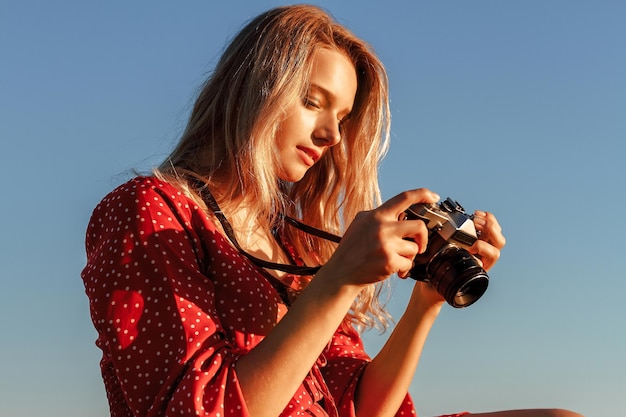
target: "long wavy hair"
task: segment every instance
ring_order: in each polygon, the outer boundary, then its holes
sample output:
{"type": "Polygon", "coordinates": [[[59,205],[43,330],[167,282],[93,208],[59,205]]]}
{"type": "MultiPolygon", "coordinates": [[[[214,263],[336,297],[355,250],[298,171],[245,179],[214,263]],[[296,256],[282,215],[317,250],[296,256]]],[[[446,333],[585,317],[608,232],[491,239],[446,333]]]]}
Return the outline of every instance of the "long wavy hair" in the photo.
{"type": "MultiPolygon", "coordinates": [[[[378,181],[378,166],[388,147],[390,126],[387,75],[384,67],[370,47],[337,22],[325,11],[315,6],[297,5],[272,9],[251,20],[232,40],[223,53],[214,70],[202,87],[180,141],[171,154],[156,170],[157,174],[184,189],[194,198],[198,198],[179,174],[185,172],[201,177],[211,189],[226,215],[236,213],[238,207],[246,206],[248,214],[268,228],[280,227],[280,213],[292,216],[314,227],[340,234],[359,211],[372,209],[380,204],[381,199],[378,181]],[[298,182],[290,183],[277,179],[278,160],[275,143],[276,132],[285,116],[284,108],[296,100],[302,101],[307,91],[314,52],[320,48],[335,49],[345,54],[355,66],[357,75],[357,92],[350,118],[342,127],[342,141],[328,151],[298,182]]],[[[379,301],[380,285],[364,289],[354,304],[349,316],[354,324],[368,326],[387,322],[384,307],[379,301]]],[[[284,231],[302,258],[309,264],[324,263],[332,254],[337,245],[285,226],[284,231]]]]}

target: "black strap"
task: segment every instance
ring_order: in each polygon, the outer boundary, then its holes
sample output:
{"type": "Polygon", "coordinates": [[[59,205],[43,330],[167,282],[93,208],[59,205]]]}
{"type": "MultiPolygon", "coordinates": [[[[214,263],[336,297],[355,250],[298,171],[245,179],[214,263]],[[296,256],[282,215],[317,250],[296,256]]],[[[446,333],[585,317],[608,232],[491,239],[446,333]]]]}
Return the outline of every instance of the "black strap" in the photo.
{"type": "Polygon", "coordinates": [[[333,234],[313,227],[305,224],[295,219],[288,216],[284,216],[284,219],[289,223],[299,229],[309,234],[337,243],[341,242],[341,237],[333,234]]]}
{"type": "MultiPolygon", "coordinates": [[[[292,265],[276,263],[255,257],[244,250],[238,243],[231,225],[217,203],[215,199],[206,185],[198,181],[197,184],[199,186],[198,191],[205,203],[212,211],[220,222],[227,236],[239,252],[246,257],[253,263],[261,267],[285,272],[296,275],[314,275],[322,266],[316,266],[312,267],[306,266],[292,265]]],[[[340,237],[320,230],[304,224],[292,218],[285,216],[284,219],[291,224],[307,233],[338,243],[341,239],[340,237]]]]}

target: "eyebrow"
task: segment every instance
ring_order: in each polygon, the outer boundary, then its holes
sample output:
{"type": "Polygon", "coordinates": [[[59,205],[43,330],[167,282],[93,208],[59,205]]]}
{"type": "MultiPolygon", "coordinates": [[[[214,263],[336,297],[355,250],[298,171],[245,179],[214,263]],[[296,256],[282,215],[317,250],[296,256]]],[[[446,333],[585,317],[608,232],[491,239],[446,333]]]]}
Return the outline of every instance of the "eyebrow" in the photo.
{"type": "MultiPolygon", "coordinates": [[[[308,87],[312,90],[313,89],[319,90],[325,98],[327,100],[332,102],[336,101],[336,95],[334,94],[330,91],[323,87],[318,84],[313,84],[313,83],[308,87]]],[[[343,122],[349,119],[352,113],[352,108],[350,108],[346,114],[339,122],[343,122]]]]}

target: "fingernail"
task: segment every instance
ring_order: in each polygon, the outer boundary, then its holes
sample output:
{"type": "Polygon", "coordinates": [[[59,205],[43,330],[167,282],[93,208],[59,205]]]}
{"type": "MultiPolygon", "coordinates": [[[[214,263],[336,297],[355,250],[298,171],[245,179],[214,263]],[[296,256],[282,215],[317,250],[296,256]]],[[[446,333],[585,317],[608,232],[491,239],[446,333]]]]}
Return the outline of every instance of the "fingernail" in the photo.
{"type": "Polygon", "coordinates": [[[482,226],[481,227],[486,225],[486,220],[483,218],[476,218],[474,219],[474,223],[477,227],[480,226],[482,226]]]}

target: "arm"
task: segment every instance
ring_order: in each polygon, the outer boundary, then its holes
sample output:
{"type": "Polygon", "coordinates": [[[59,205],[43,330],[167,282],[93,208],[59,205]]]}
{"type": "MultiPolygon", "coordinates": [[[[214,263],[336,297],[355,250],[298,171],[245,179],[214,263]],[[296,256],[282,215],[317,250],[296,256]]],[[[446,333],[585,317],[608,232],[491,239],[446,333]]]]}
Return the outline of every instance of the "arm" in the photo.
{"type": "Polygon", "coordinates": [[[326,275],[320,271],[299,297],[286,314],[264,340],[246,355],[239,359],[236,366],[237,373],[247,405],[251,416],[275,416],[280,414],[318,358],[345,316],[353,301],[360,290],[359,286],[338,285],[334,276],[326,275]]]}
{"type": "MultiPolygon", "coordinates": [[[[393,416],[404,399],[420,359],[421,354],[428,335],[444,303],[443,299],[428,283],[416,282],[407,308],[390,337],[379,353],[365,369],[358,387],[356,408],[358,416],[393,416]]],[[[477,212],[474,220],[477,230],[481,230],[481,238],[470,248],[470,252],[477,256],[487,270],[496,262],[505,243],[502,231],[495,217],[491,213],[477,212]]]]}
{"type": "Polygon", "coordinates": [[[412,259],[421,247],[426,248],[426,226],[420,221],[398,221],[400,214],[409,206],[417,202],[434,202],[438,198],[426,189],[403,193],[390,200],[378,209],[359,215],[349,227],[334,255],[318,273],[282,319],[260,344],[237,362],[236,369],[248,408],[251,416],[273,416],[278,415],[315,362],[342,321],[360,290],[366,285],[386,279],[393,273],[405,274],[412,267],[412,259]],[[416,241],[406,241],[407,236],[416,241]]]}
{"type": "Polygon", "coordinates": [[[356,398],[357,416],[394,416],[405,397],[420,359],[427,337],[443,305],[443,299],[424,283],[416,282],[413,292],[406,310],[384,346],[372,361],[366,367],[359,383],[356,398]],[[435,301],[425,301],[429,297],[435,301]]]}
{"type": "MultiPolygon", "coordinates": [[[[245,345],[232,335],[236,333],[220,313],[215,297],[221,283],[204,275],[201,263],[220,273],[220,264],[228,259],[217,259],[217,251],[224,248],[216,246],[207,248],[207,257],[215,257],[215,263],[205,257],[200,247],[201,238],[191,227],[194,206],[172,187],[154,180],[134,180],[120,187],[105,198],[94,212],[87,233],[87,264],[82,274],[89,301],[92,318],[98,333],[98,344],[103,353],[101,364],[102,373],[113,415],[164,416],[201,413],[212,416],[228,414],[243,417],[247,415],[234,367],[237,357],[245,353],[245,345]]],[[[204,237],[218,236],[215,232],[207,229],[204,237]]],[[[241,263],[234,266],[242,269],[245,265],[241,263]]]]}

